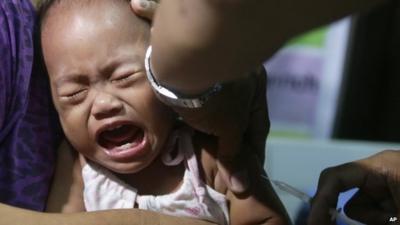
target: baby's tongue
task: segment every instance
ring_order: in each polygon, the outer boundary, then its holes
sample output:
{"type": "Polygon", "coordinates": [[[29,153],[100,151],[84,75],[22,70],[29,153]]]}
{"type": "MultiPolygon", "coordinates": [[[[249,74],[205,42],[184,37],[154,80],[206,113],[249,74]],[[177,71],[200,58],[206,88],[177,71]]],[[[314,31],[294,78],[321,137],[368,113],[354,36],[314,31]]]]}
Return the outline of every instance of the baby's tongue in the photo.
{"type": "Polygon", "coordinates": [[[132,141],[133,138],[139,130],[136,128],[132,126],[125,125],[118,128],[111,130],[104,131],[101,135],[102,138],[107,142],[107,146],[110,147],[115,147],[123,145],[132,141]]]}

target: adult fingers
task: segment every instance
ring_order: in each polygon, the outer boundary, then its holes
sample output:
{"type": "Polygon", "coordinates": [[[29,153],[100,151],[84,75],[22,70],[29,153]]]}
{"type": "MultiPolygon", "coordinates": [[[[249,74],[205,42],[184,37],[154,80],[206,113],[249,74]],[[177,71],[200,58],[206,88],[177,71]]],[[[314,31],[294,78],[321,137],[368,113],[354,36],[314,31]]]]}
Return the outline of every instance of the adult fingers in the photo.
{"type": "Polygon", "coordinates": [[[237,154],[240,152],[242,144],[242,133],[233,131],[233,133],[226,135],[220,136],[218,142],[218,158],[217,165],[220,176],[226,185],[232,192],[237,193],[242,193],[246,191],[249,187],[248,180],[248,174],[246,169],[240,167],[240,159],[238,159],[237,154]]]}
{"type": "MultiPolygon", "coordinates": [[[[358,162],[368,171],[370,171],[363,185],[357,194],[346,206],[346,213],[350,216],[367,224],[389,224],[389,223],[389,219],[395,216],[399,216],[400,200],[399,163],[399,151],[386,150],[358,162]]],[[[390,223],[391,224],[399,224],[398,219],[396,223],[390,223]]]]}
{"type": "MultiPolygon", "coordinates": [[[[242,122],[247,118],[242,118],[240,113],[242,109],[237,106],[234,106],[234,102],[229,102],[237,100],[236,98],[228,98],[232,96],[224,92],[226,91],[230,93],[229,90],[225,90],[214,98],[213,98],[202,108],[193,110],[175,107],[174,109],[184,120],[187,124],[202,132],[218,137],[218,145],[217,160],[218,174],[217,178],[218,182],[222,184],[235,193],[241,193],[247,190],[248,185],[247,183],[246,172],[240,171],[237,166],[237,155],[241,150],[243,135],[244,131],[242,122]]],[[[231,88],[226,86],[225,89],[231,88]]]]}
{"type": "Polygon", "coordinates": [[[242,115],[235,119],[227,120],[241,124],[236,127],[230,123],[231,130],[225,129],[226,132],[231,132],[231,136],[221,132],[220,143],[218,153],[218,168],[221,172],[221,176],[225,183],[231,191],[238,194],[246,191],[249,186],[249,177],[248,170],[239,165],[243,165],[243,158],[249,155],[257,155],[263,164],[265,156],[265,144],[266,138],[269,128],[269,124],[266,99],[266,73],[263,67],[261,70],[254,73],[245,80],[237,89],[241,91],[241,95],[237,100],[240,104],[240,111],[248,111],[248,113],[237,113],[237,115],[242,115]],[[238,118],[242,121],[237,121],[238,118]]]}
{"type": "Polygon", "coordinates": [[[395,204],[396,210],[396,214],[399,218],[400,220],[400,183],[398,177],[394,178],[396,179],[390,179],[388,180],[389,188],[393,201],[394,206],[395,204]]]}
{"type": "Polygon", "coordinates": [[[310,213],[310,216],[308,220],[308,224],[313,225],[317,225],[334,224],[329,213],[329,209],[335,209],[337,204],[338,197],[341,192],[348,190],[355,187],[359,187],[363,185],[367,177],[368,171],[357,163],[353,162],[326,169],[322,172],[320,176],[316,195],[314,196],[310,213]]]}
{"type": "Polygon", "coordinates": [[[393,169],[391,171],[387,170],[386,175],[387,173],[387,181],[390,192],[393,199],[393,201],[396,206],[397,210],[397,213],[400,217],[400,174],[399,169],[400,171],[399,164],[399,157],[398,159],[399,152],[397,151],[389,151],[389,153],[387,153],[389,158],[393,160],[392,162],[393,166],[392,164],[393,169]]]}
{"type": "Polygon", "coordinates": [[[396,216],[396,224],[400,224],[400,180],[399,174],[397,170],[396,171],[396,172],[391,173],[391,177],[390,175],[388,179],[388,184],[392,199],[391,200],[393,201],[393,205],[395,206],[394,210],[394,214],[390,215],[392,216],[396,216]]]}
{"type": "Polygon", "coordinates": [[[221,141],[219,146],[218,155],[219,162],[218,167],[226,184],[231,191],[238,194],[246,191],[249,187],[248,170],[240,167],[243,164],[241,155],[246,156],[254,154],[263,162],[265,157],[265,142],[267,133],[269,129],[269,122],[267,114],[266,97],[265,87],[266,83],[266,78],[265,69],[257,73],[253,73],[241,82],[237,82],[232,88],[237,90],[236,103],[231,106],[233,118],[226,120],[235,123],[226,125],[232,130],[225,129],[225,131],[231,132],[231,137],[227,138],[220,138],[221,141]]]}
{"type": "Polygon", "coordinates": [[[377,201],[369,194],[363,191],[358,191],[348,202],[345,207],[345,211],[346,215],[353,219],[369,225],[378,225],[387,224],[390,218],[396,215],[395,210],[392,199],[388,198],[385,200],[381,199],[377,201]]]}
{"type": "Polygon", "coordinates": [[[139,16],[143,17],[152,21],[156,10],[158,6],[158,1],[150,0],[131,0],[131,6],[134,12],[139,16]]]}
{"type": "Polygon", "coordinates": [[[249,154],[256,154],[261,163],[263,164],[265,159],[265,144],[270,125],[268,114],[266,94],[266,73],[264,68],[257,74],[257,86],[253,103],[251,107],[250,117],[247,129],[245,135],[244,142],[246,142],[250,145],[250,149],[249,154]]]}

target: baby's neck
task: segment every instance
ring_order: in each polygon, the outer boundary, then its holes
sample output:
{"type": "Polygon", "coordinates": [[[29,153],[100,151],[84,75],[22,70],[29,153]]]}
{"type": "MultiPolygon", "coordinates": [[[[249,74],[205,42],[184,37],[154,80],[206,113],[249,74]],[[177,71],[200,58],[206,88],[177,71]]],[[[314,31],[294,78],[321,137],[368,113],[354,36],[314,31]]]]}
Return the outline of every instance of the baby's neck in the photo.
{"type": "Polygon", "coordinates": [[[125,182],[138,190],[138,195],[162,195],[171,193],[177,190],[180,186],[182,182],[184,174],[185,169],[183,163],[176,166],[168,166],[163,163],[158,156],[149,166],[140,171],[136,173],[130,174],[117,174],[117,176],[125,182]]]}

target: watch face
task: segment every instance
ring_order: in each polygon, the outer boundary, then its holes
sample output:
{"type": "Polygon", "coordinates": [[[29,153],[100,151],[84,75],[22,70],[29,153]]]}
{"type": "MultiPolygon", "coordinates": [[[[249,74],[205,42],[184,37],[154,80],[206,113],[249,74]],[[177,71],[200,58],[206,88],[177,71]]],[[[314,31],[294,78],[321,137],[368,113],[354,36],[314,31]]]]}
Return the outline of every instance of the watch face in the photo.
{"type": "Polygon", "coordinates": [[[217,93],[222,89],[222,85],[218,83],[212,87],[196,97],[192,98],[186,98],[180,97],[176,94],[170,90],[162,86],[156,81],[150,64],[152,48],[153,47],[149,46],[146,53],[145,61],[145,65],[147,77],[153,89],[160,100],[168,105],[181,107],[188,108],[201,108],[208,99],[212,96],[217,93]]]}

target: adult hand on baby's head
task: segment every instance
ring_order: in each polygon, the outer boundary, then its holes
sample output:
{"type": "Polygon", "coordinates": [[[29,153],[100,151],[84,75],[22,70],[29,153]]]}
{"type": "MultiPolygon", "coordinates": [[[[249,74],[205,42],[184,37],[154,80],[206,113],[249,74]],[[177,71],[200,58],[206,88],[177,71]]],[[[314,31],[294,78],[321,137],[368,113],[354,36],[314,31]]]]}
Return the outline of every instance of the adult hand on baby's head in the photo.
{"type": "Polygon", "coordinates": [[[331,217],[328,212],[330,208],[336,208],[336,206],[339,194],[352,188],[359,188],[358,192],[349,200],[345,207],[346,215],[363,223],[368,224],[400,224],[400,151],[384,151],[367,158],[326,169],[322,172],[319,181],[317,193],[313,200],[309,221],[309,225],[319,225],[336,224],[330,219],[331,217]],[[390,221],[390,217],[394,220],[396,216],[398,221],[390,221]]]}
{"type": "Polygon", "coordinates": [[[203,132],[214,135],[218,138],[218,175],[229,189],[237,194],[246,191],[248,184],[246,169],[240,166],[243,161],[243,154],[247,155],[256,154],[259,159],[263,162],[265,149],[265,142],[269,126],[267,111],[265,86],[266,78],[265,70],[263,69],[256,74],[253,74],[244,79],[225,84],[220,92],[209,99],[207,103],[201,108],[193,109],[173,107],[176,112],[182,117],[187,124],[203,132]],[[248,148],[251,152],[247,152],[248,148]]]}
{"type": "MultiPolygon", "coordinates": [[[[227,84],[219,94],[211,99],[203,108],[197,109],[189,109],[173,107],[176,112],[183,118],[186,123],[195,128],[206,133],[215,135],[219,138],[218,155],[218,170],[217,179],[221,179],[230,190],[236,193],[244,192],[247,188],[247,175],[245,169],[240,169],[240,155],[245,154],[256,154],[259,159],[264,162],[265,141],[269,127],[269,123],[267,112],[265,85],[266,80],[264,68],[259,74],[227,84]],[[251,149],[251,153],[244,149],[251,149]]],[[[131,0],[131,5],[134,12],[138,15],[146,18],[152,20],[158,5],[157,0],[131,0]]]]}
{"type": "Polygon", "coordinates": [[[131,6],[134,12],[139,16],[143,17],[147,19],[152,20],[155,13],[156,9],[158,5],[159,4],[157,0],[131,0],[131,6]]]}

